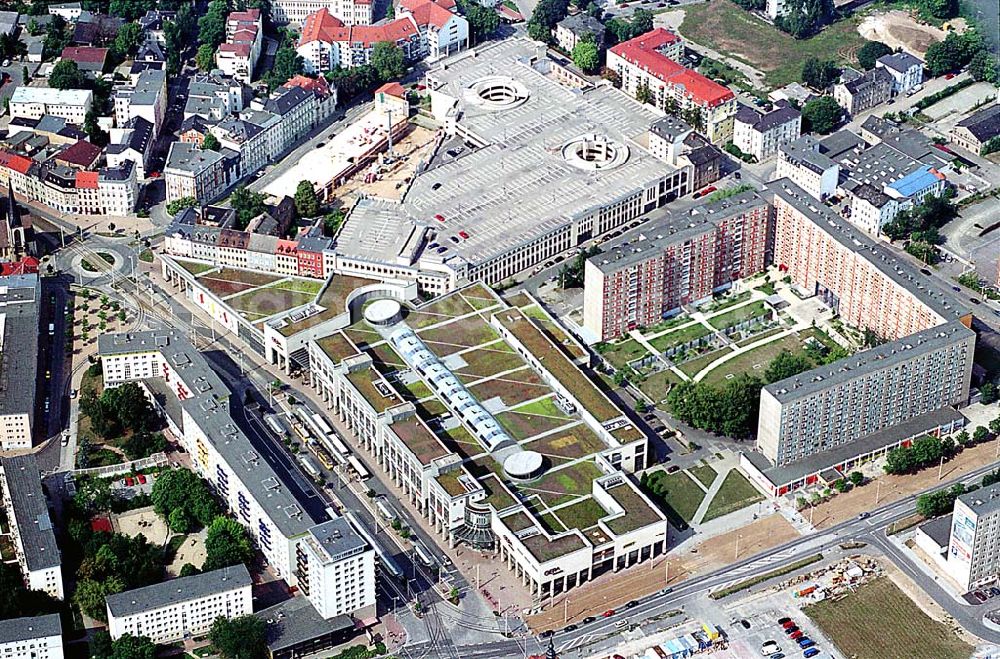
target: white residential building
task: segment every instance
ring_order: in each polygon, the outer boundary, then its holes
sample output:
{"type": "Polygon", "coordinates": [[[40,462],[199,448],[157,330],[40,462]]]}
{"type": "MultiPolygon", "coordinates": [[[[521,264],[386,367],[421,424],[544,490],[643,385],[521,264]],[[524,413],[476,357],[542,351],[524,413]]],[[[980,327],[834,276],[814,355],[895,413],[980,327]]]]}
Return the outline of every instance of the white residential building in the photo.
{"type": "Polygon", "coordinates": [[[148,69],[139,74],[135,85],[125,85],[116,87],[114,97],[114,114],[116,126],[123,127],[132,117],[141,117],[153,125],[153,137],[158,136],[162,127],[167,105],[167,95],[166,72],[161,70],[148,69]]]}
{"type": "Polygon", "coordinates": [[[906,93],[912,90],[923,81],[923,62],[911,54],[901,51],[880,57],[876,62],[876,67],[883,69],[893,77],[892,88],[894,94],[906,93]]]}
{"type": "Polygon", "coordinates": [[[276,575],[293,587],[299,587],[322,616],[348,614],[360,617],[372,616],[375,608],[374,549],[351,525],[343,522],[315,496],[302,495],[303,485],[289,486],[258,453],[233,420],[229,405],[230,390],[183,335],[172,331],[149,331],[129,334],[105,334],[98,337],[105,387],[113,387],[129,381],[143,381],[143,386],[170,401],[164,408],[170,428],[193,459],[193,468],[208,481],[235,519],[243,524],[276,575]],[[304,566],[323,566],[322,570],[310,570],[304,566]]]}
{"type": "Polygon", "coordinates": [[[347,25],[368,25],[374,22],[373,10],[371,0],[274,0],[272,4],[271,13],[272,20],[276,23],[290,23],[301,24],[305,23],[310,15],[322,10],[326,10],[347,25]]]}
{"type": "Polygon", "coordinates": [[[779,147],[799,138],[801,134],[801,113],[785,101],[779,101],[771,112],[763,114],[748,106],[741,105],[735,115],[733,144],[744,153],[753,155],[760,163],[778,151],[779,147]]]}
{"type": "Polygon", "coordinates": [[[186,197],[193,197],[201,203],[208,203],[213,200],[229,186],[226,158],[220,152],[205,150],[194,144],[183,142],[172,142],[170,148],[163,172],[166,185],[166,198],[167,202],[186,197]]]}
{"type": "Polygon", "coordinates": [[[401,0],[397,9],[398,15],[402,18],[409,17],[417,28],[420,38],[422,54],[427,60],[433,62],[468,47],[469,37],[469,25],[466,19],[456,13],[454,0],[401,0]]]}
{"type": "Polygon", "coordinates": [[[0,656],[4,659],[63,659],[64,653],[60,616],[56,613],[40,616],[8,619],[0,621],[0,656]]]}
{"type": "Polygon", "coordinates": [[[955,502],[947,558],[947,567],[952,577],[967,591],[977,588],[981,585],[995,582],[1000,575],[1000,483],[959,496],[955,502]]]}
{"type": "Polygon", "coordinates": [[[252,80],[255,67],[260,55],[263,41],[263,28],[260,10],[250,9],[245,11],[231,12],[228,17],[226,25],[226,41],[219,46],[215,56],[216,66],[226,74],[241,82],[249,84],[252,80]]]}
{"type": "Polygon", "coordinates": [[[55,16],[58,15],[68,22],[73,22],[80,18],[83,11],[82,2],[64,2],[62,3],[53,3],[48,5],[48,14],[55,16]]]}
{"type": "Polygon", "coordinates": [[[64,599],[65,593],[61,570],[61,558],[41,481],[41,474],[33,453],[19,456],[0,458],[0,485],[2,489],[2,500],[13,538],[15,553],[27,589],[44,592],[57,599],[64,599]]]}
{"type": "Polygon", "coordinates": [[[229,619],[253,613],[252,580],[245,565],[234,566],[186,577],[179,578],[107,596],[108,630],[112,639],[116,640],[125,634],[148,637],[155,644],[171,643],[207,634],[215,620],[220,617],[229,619]]]}
{"type": "Polygon", "coordinates": [[[47,114],[61,117],[74,124],[82,125],[93,101],[93,93],[89,90],[62,90],[45,87],[39,87],[17,86],[10,98],[9,106],[11,118],[18,117],[33,119],[38,119],[47,114]]]}
{"type": "Polygon", "coordinates": [[[779,148],[777,168],[773,179],[788,178],[815,199],[822,200],[836,192],[840,169],[839,165],[821,152],[820,144],[813,136],[806,135],[779,148]]]}
{"type": "Polygon", "coordinates": [[[120,128],[113,128],[110,132],[110,142],[106,149],[106,157],[108,165],[112,167],[120,166],[126,160],[131,161],[135,166],[137,180],[145,179],[146,167],[154,144],[153,127],[151,123],[142,117],[133,117],[120,128]]]}
{"type": "MultiPolygon", "coordinates": [[[[36,384],[38,365],[39,309],[41,294],[38,274],[0,278],[0,371],[4,384],[0,407],[0,450],[30,449],[32,445],[36,403],[36,384]]],[[[12,226],[7,230],[16,234],[9,237],[10,243],[24,250],[27,242],[25,227],[12,226]]]]}

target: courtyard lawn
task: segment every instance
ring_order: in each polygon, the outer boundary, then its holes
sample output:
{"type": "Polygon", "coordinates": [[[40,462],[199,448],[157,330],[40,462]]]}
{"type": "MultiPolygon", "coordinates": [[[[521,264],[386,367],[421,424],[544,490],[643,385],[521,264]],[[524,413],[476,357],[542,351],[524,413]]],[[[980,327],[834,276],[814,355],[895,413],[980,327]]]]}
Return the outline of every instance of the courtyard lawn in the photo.
{"type": "Polygon", "coordinates": [[[824,601],[804,607],[803,612],[811,618],[837,647],[842,655],[859,659],[876,659],[905,656],[909,659],[967,659],[975,649],[961,640],[949,626],[932,619],[888,578],[883,577],[862,586],[842,599],[824,601]]]}
{"type": "Polygon", "coordinates": [[[702,522],[706,522],[729,513],[736,511],[763,500],[763,496],[746,478],[741,472],[734,469],[727,474],[720,488],[709,505],[702,522]]]}
{"type": "Polygon", "coordinates": [[[718,475],[718,472],[710,465],[705,464],[695,466],[688,469],[691,475],[704,485],[708,489],[712,484],[718,475]]]}
{"type": "Polygon", "coordinates": [[[670,385],[680,383],[682,379],[675,373],[669,369],[664,370],[653,374],[640,381],[637,385],[641,391],[652,399],[654,403],[658,403],[666,398],[667,390],[670,385]]]}
{"type": "Polygon", "coordinates": [[[312,301],[315,295],[276,288],[262,288],[246,292],[226,300],[227,304],[235,310],[258,317],[266,317],[304,305],[312,301]]]}
{"type": "Polygon", "coordinates": [[[767,311],[766,307],[763,301],[756,301],[731,310],[708,319],[709,324],[718,329],[724,329],[749,319],[765,315],[767,311]]]}
{"type": "Polygon", "coordinates": [[[705,491],[682,470],[669,475],[664,469],[650,474],[646,480],[644,488],[653,500],[659,502],[673,525],[680,529],[686,528],[695,514],[705,495],[705,491]]]}
{"type": "Polygon", "coordinates": [[[615,343],[605,343],[597,345],[597,351],[613,366],[617,369],[625,368],[629,362],[639,359],[648,355],[648,351],[643,346],[633,339],[628,339],[624,341],[615,343]]]}
{"type": "Polygon", "coordinates": [[[685,362],[679,365],[680,370],[686,374],[690,378],[692,378],[703,369],[722,357],[733,352],[730,348],[722,348],[717,350],[711,351],[700,356],[685,362]]]}
{"type": "Polygon", "coordinates": [[[663,352],[673,347],[685,344],[711,334],[710,330],[700,323],[698,323],[681,329],[675,330],[649,340],[650,345],[659,352],[663,352]]]}
{"type": "Polygon", "coordinates": [[[685,6],[685,18],[679,30],[683,37],[750,64],[764,73],[766,82],[775,88],[801,79],[802,62],[812,56],[822,59],[836,59],[838,63],[856,65],[855,54],[864,41],[857,30],[857,18],[847,18],[826,27],[818,34],[806,39],[798,40],[768,24],[731,2],[710,2],[685,6]]]}
{"type": "Polygon", "coordinates": [[[705,383],[719,385],[741,373],[763,377],[763,371],[774,358],[784,350],[797,354],[805,355],[805,343],[810,338],[814,338],[829,347],[838,345],[834,341],[820,331],[814,328],[810,328],[796,334],[792,334],[770,341],[730,359],[707,373],[703,379],[705,383]]]}
{"type": "Polygon", "coordinates": [[[511,411],[527,414],[555,417],[563,419],[570,418],[558,408],[551,397],[545,397],[519,406],[511,411]]]}

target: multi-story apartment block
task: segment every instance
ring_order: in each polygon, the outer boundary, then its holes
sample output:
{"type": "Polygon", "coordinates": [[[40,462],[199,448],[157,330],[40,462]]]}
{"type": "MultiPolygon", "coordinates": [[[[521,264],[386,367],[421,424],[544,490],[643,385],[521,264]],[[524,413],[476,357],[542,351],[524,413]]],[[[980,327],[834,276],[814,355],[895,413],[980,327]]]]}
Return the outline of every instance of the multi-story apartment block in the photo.
{"type": "Polygon", "coordinates": [[[332,116],[336,108],[337,102],[337,88],[328,84],[324,77],[310,78],[303,75],[296,75],[282,86],[287,88],[298,87],[313,93],[316,99],[316,122],[322,122],[332,116]]]}
{"type": "Polygon", "coordinates": [[[275,0],[272,4],[271,14],[272,20],[276,23],[287,23],[304,24],[308,22],[310,16],[325,10],[347,25],[371,25],[374,21],[373,9],[371,0],[275,0]]]}
{"type": "Polygon", "coordinates": [[[245,11],[234,11],[229,14],[226,24],[226,40],[219,47],[215,55],[216,65],[224,74],[249,85],[253,77],[255,67],[260,55],[263,41],[263,27],[260,9],[249,9],[245,11]]]}
{"type": "Polygon", "coordinates": [[[713,144],[725,143],[733,138],[733,126],[738,104],[731,90],[678,63],[683,52],[683,41],[674,33],[662,28],[657,29],[612,47],[607,54],[607,67],[619,75],[622,90],[634,97],[647,96],[648,102],[661,110],[672,113],[696,110],[700,119],[694,127],[707,136],[713,144]]]}
{"type": "Polygon", "coordinates": [[[64,213],[91,215],[109,215],[122,216],[130,214],[137,203],[139,191],[135,165],[129,160],[124,160],[115,165],[94,170],[84,170],[57,163],[59,152],[53,152],[50,159],[39,162],[35,159],[0,150],[0,183],[9,184],[10,188],[19,194],[64,213]]]}
{"type": "Polygon", "coordinates": [[[196,145],[184,142],[173,142],[170,147],[163,172],[166,185],[167,200],[171,201],[185,197],[193,197],[203,203],[209,203],[221,194],[230,184],[230,175],[239,158],[234,153],[231,159],[224,153],[202,149],[196,145]]]}
{"type": "Polygon", "coordinates": [[[44,87],[31,87],[22,85],[15,88],[9,102],[10,117],[23,117],[31,119],[39,119],[46,114],[61,117],[74,124],[82,125],[92,104],[93,98],[93,92],[89,90],[62,90],[44,87]]]}
{"type": "Polygon", "coordinates": [[[753,192],[746,192],[736,197],[705,205],[679,217],[667,215],[658,221],[654,220],[606,245],[602,254],[588,259],[585,266],[584,309],[584,328],[600,341],[616,338],[638,326],[652,325],[682,306],[711,298],[712,294],[764,269],[770,209],[769,204],[753,192]]]}
{"type": "Polygon", "coordinates": [[[765,386],[761,394],[757,449],[775,465],[781,466],[855,441],[940,409],[965,403],[968,399],[976,334],[957,320],[891,341],[859,354],[803,374],[765,386]]]}
{"type": "MultiPolygon", "coordinates": [[[[36,386],[38,378],[38,363],[39,309],[41,297],[39,276],[32,274],[4,277],[0,277],[0,381],[2,388],[0,395],[0,450],[27,449],[32,448],[36,401],[36,386]]],[[[25,235],[20,228],[20,241],[23,246],[25,235]]],[[[9,240],[13,244],[16,238],[12,236],[9,240]]],[[[13,194],[9,193],[9,199],[13,201],[13,194]]]]}
{"type": "Polygon", "coordinates": [[[584,38],[591,38],[597,46],[599,50],[603,50],[605,45],[605,27],[603,23],[586,12],[582,12],[570,15],[558,22],[552,32],[555,41],[565,52],[570,53],[584,38]]]}
{"type": "Polygon", "coordinates": [[[0,458],[0,481],[3,505],[13,538],[15,553],[27,589],[44,592],[56,599],[64,599],[65,593],[61,570],[61,558],[41,481],[41,474],[34,454],[0,458]]]}
{"type": "Polygon", "coordinates": [[[273,160],[268,146],[267,135],[263,127],[236,117],[229,117],[210,127],[208,131],[217,138],[221,147],[231,150],[239,154],[239,177],[251,174],[273,160]]]}
{"type": "Polygon", "coordinates": [[[0,621],[0,655],[6,659],[63,659],[64,653],[60,616],[56,614],[49,614],[35,617],[15,618],[0,621]]]}
{"type": "Polygon", "coordinates": [[[110,141],[105,151],[107,163],[111,167],[117,167],[127,160],[131,161],[135,167],[137,179],[144,179],[146,170],[155,140],[153,133],[153,125],[142,117],[134,117],[119,128],[111,129],[110,141]]]}
{"type": "Polygon", "coordinates": [[[778,101],[774,109],[763,114],[746,105],[740,105],[734,119],[733,144],[743,152],[756,158],[758,162],[765,160],[778,151],[779,147],[798,139],[801,134],[801,113],[785,101],[778,101]]]}
{"type": "Polygon", "coordinates": [[[172,580],[106,596],[108,631],[114,641],[125,634],[148,637],[154,644],[167,644],[207,634],[215,620],[220,617],[229,619],[253,613],[252,580],[246,567],[241,564],[172,580]]]}
{"type": "Polygon", "coordinates": [[[890,54],[877,58],[876,67],[884,69],[893,79],[892,88],[892,94],[907,93],[922,83],[923,75],[923,62],[914,56],[903,51],[890,54]]]}
{"type": "Polygon", "coordinates": [[[134,85],[124,85],[116,87],[114,95],[114,108],[115,126],[124,127],[133,117],[140,117],[152,124],[154,137],[158,136],[162,127],[167,104],[166,72],[161,70],[148,69],[139,74],[134,85]]]}
{"type": "Polygon", "coordinates": [[[949,135],[949,140],[954,144],[975,154],[981,154],[985,144],[1000,135],[1000,104],[993,104],[958,122],[952,129],[949,135]]]}
{"type": "Polygon", "coordinates": [[[840,166],[823,152],[821,143],[810,135],[805,135],[779,148],[775,179],[788,179],[816,200],[822,201],[836,192],[839,180],[840,166]]]}
{"type": "Polygon", "coordinates": [[[372,550],[367,541],[353,529],[347,519],[341,517],[316,525],[309,530],[309,535],[302,544],[308,546],[308,551],[303,548],[297,554],[296,576],[300,590],[312,601],[318,613],[325,619],[368,607],[375,601],[376,576],[372,550]]]}
{"type": "Polygon", "coordinates": [[[842,81],[834,86],[833,97],[849,116],[854,116],[890,100],[895,79],[885,67],[877,67],[864,73],[860,73],[852,69],[846,69],[842,77],[842,81]]]}
{"type": "Polygon", "coordinates": [[[398,14],[401,18],[410,20],[417,28],[420,41],[420,56],[431,62],[441,59],[468,47],[469,39],[469,25],[467,20],[457,12],[454,0],[401,0],[398,7],[398,14]]]}
{"type": "MultiPolygon", "coordinates": [[[[322,540],[332,515],[314,493],[307,493],[308,486],[277,473],[259,454],[231,417],[229,402],[231,392],[184,336],[172,331],[151,331],[128,334],[103,334],[98,338],[105,387],[113,387],[129,381],[140,381],[154,399],[160,395],[176,402],[164,406],[168,425],[193,459],[193,468],[210,483],[226,508],[248,531],[276,575],[295,588],[307,584],[309,601],[324,615],[372,615],[375,606],[374,549],[369,543],[362,549],[345,555],[334,548],[313,556],[317,535],[322,540]],[[316,582],[301,577],[302,555],[313,565],[334,565],[316,582]]],[[[345,546],[357,532],[350,525],[338,527],[345,546]]]]}
{"type": "Polygon", "coordinates": [[[188,98],[185,105],[184,114],[184,120],[197,116],[209,121],[219,121],[227,116],[242,111],[245,106],[245,100],[249,93],[248,88],[240,82],[229,76],[225,76],[214,73],[196,74],[191,80],[188,90],[188,98]]]}
{"type": "Polygon", "coordinates": [[[964,591],[971,591],[982,585],[995,582],[1000,576],[1000,483],[961,495],[956,499],[951,519],[951,532],[947,547],[946,564],[948,572],[960,585],[964,591]]]}
{"type": "Polygon", "coordinates": [[[164,30],[164,23],[176,20],[176,12],[172,11],[166,11],[155,9],[150,9],[143,16],[138,19],[139,24],[143,29],[145,38],[144,43],[150,45],[155,44],[156,47],[161,48],[166,47],[166,36],[164,30]]]}

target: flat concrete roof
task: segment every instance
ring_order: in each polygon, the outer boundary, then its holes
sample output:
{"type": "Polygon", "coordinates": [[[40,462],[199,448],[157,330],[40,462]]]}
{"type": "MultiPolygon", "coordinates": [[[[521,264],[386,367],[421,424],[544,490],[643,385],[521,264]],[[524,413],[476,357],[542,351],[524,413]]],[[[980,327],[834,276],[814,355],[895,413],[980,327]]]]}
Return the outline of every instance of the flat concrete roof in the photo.
{"type": "Polygon", "coordinates": [[[12,511],[8,511],[16,522],[24,550],[27,567],[31,572],[56,567],[61,564],[61,558],[42,485],[40,471],[35,457],[32,453],[14,457],[0,458],[0,462],[11,503],[12,511]]]}
{"type": "Polygon", "coordinates": [[[0,644],[12,643],[55,636],[61,636],[62,631],[60,618],[59,614],[49,614],[39,616],[8,619],[0,621],[0,644]]]}
{"type": "Polygon", "coordinates": [[[457,158],[439,158],[417,176],[403,200],[402,210],[415,222],[438,230],[437,242],[468,263],[484,263],[537,238],[559,230],[573,220],[647,188],[676,170],[648,153],[643,146],[649,127],[663,115],[607,84],[581,89],[559,82],[548,69],[556,65],[544,57],[545,49],[526,39],[508,39],[453,58],[427,74],[428,86],[436,93],[456,101],[451,113],[461,134],[468,134],[486,146],[466,148],[457,158]],[[616,166],[598,170],[580,169],[563,156],[563,147],[576,138],[591,135],[608,140],[628,158],[616,166]],[[503,110],[482,102],[475,86],[491,79],[516,85],[523,100],[503,110]],[[469,237],[450,241],[461,232],[469,237]]]}
{"type": "Polygon", "coordinates": [[[106,602],[109,612],[117,618],[137,614],[247,587],[252,585],[251,577],[245,565],[237,565],[190,576],[175,579],[107,596],[106,602]]]}

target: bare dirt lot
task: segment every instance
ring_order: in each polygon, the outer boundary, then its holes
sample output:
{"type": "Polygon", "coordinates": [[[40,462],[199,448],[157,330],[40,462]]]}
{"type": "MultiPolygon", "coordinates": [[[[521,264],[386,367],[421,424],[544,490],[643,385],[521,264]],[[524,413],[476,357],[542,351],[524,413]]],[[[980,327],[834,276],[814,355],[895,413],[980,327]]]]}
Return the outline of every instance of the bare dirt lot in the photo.
{"type": "Polygon", "coordinates": [[[178,549],[173,561],[167,568],[167,572],[173,576],[178,576],[181,570],[185,564],[189,563],[199,568],[203,565],[206,557],[206,553],[204,543],[204,532],[189,535],[178,549]]]}
{"type": "Polygon", "coordinates": [[[142,535],[152,544],[160,546],[164,545],[169,535],[169,531],[163,520],[153,510],[151,506],[127,512],[117,516],[113,517],[112,524],[116,531],[129,536],[142,535]]]}
{"type": "Polygon", "coordinates": [[[367,169],[353,177],[335,191],[338,196],[353,196],[363,195],[395,200],[400,200],[406,188],[407,181],[412,178],[418,164],[429,156],[436,132],[420,126],[413,126],[412,130],[396,143],[393,144],[393,151],[397,158],[391,165],[384,165],[378,180],[365,184],[365,176],[367,169]]]}
{"type": "MultiPolygon", "coordinates": [[[[886,12],[874,13],[865,17],[858,26],[858,31],[865,39],[882,42],[894,49],[901,48],[915,56],[923,58],[929,46],[945,38],[946,31],[920,22],[906,11],[892,10],[886,12]]],[[[957,19],[954,23],[957,31],[964,29],[964,21],[957,19]]]]}
{"type": "MultiPolygon", "coordinates": [[[[880,477],[881,485],[869,483],[843,494],[838,494],[828,501],[815,507],[812,513],[813,525],[817,528],[826,528],[847,520],[861,512],[875,508],[876,489],[880,506],[932,487],[939,482],[937,468],[928,468],[915,474],[901,476],[889,475],[880,477]]],[[[971,448],[968,448],[948,462],[944,464],[941,475],[943,480],[950,480],[994,461],[997,448],[994,441],[971,448]]],[[[803,513],[808,517],[808,510],[803,513]]]]}

